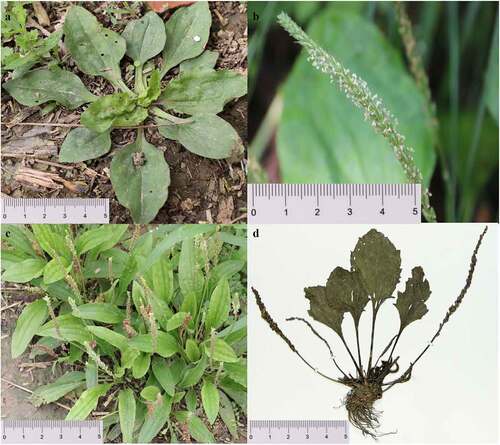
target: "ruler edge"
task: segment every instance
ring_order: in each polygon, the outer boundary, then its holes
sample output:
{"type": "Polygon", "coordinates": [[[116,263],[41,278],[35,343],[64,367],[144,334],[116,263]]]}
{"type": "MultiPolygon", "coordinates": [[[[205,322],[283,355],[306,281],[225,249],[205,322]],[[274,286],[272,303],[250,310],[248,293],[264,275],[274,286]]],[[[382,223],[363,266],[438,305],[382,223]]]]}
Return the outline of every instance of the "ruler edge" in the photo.
{"type": "Polygon", "coordinates": [[[2,213],[2,224],[14,224],[16,225],[31,224],[109,224],[111,216],[110,213],[110,202],[111,198],[15,198],[8,196],[2,196],[0,199],[0,206],[2,213]],[[85,207],[104,208],[106,218],[77,220],[68,219],[67,221],[57,219],[55,220],[48,218],[42,221],[35,221],[28,219],[17,222],[13,222],[8,219],[3,217],[6,208],[19,208],[25,206],[37,209],[43,207],[51,207],[58,208],[65,206],[78,208],[85,207]],[[12,205],[18,203],[20,205],[12,205]]]}
{"type": "Polygon", "coordinates": [[[269,224],[380,224],[418,224],[422,222],[421,198],[422,190],[422,184],[416,183],[249,183],[247,191],[247,203],[248,221],[248,225],[269,224]],[[256,216],[252,215],[252,210],[256,208],[255,204],[256,198],[272,200],[270,198],[283,198],[286,206],[288,196],[292,196],[298,198],[302,201],[306,198],[310,198],[331,197],[335,200],[337,196],[348,197],[350,201],[352,197],[382,196],[382,205],[384,205],[384,196],[399,197],[401,188],[409,188],[411,193],[405,193],[404,196],[414,196],[414,206],[419,208],[419,218],[414,221],[388,221],[384,222],[376,221],[361,222],[357,220],[349,222],[344,222],[331,220],[325,221],[323,220],[303,222],[288,222],[282,217],[278,222],[256,221],[256,216]],[[351,194],[351,190],[359,187],[363,192],[367,189],[380,189],[380,193],[365,194],[359,193],[351,194]],[[286,190],[291,188],[300,189],[300,197],[298,194],[292,195],[286,192],[286,190]],[[393,194],[389,193],[383,194],[389,188],[395,188],[397,192],[393,194]],[[274,189],[285,189],[285,194],[279,193],[273,193],[274,189]],[[259,189],[263,189],[271,192],[258,194],[254,193],[259,189]],[[325,193],[320,192],[325,189],[333,189],[333,194],[325,193]],[[305,188],[307,192],[310,189],[314,193],[302,194],[305,188]],[[339,189],[343,191],[342,193],[336,193],[339,189]],[[320,190],[319,194],[314,192],[320,190]]]}

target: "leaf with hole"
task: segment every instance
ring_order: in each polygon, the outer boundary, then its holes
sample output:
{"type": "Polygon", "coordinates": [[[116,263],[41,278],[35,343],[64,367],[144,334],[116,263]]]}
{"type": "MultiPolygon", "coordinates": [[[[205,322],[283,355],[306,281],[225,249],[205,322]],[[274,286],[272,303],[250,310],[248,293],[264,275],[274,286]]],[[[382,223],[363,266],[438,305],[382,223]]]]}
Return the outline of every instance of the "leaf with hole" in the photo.
{"type": "Polygon", "coordinates": [[[71,72],[60,69],[55,70],[43,69],[38,69],[29,72],[22,76],[5,82],[2,86],[15,100],[23,105],[31,107],[43,104],[47,102],[54,101],[63,106],[73,110],[86,103],[95,101],[97,97],[88,91],[78,76],[71,72]]]}
{"type": "Polygon", "coordinates": [[[129,209],[135,223],[148,223],[153,219],[164,204],[168,196],[168,189],[170,182],[170,171],[162,152],[147,142],[142,132],[135,142],[120,150],[114,157],[111,163],[110,176],[118,201],[129,209]]]}
{"type": "Polygon", "coordinates": [[[97,76],[101,76],[113,83],[121,80],[121,75],[119,63],[125,54],[126,50],[126,42],[120,35],[115,32],[105,28],[98,22],[94,15],[81,6],[72,6],[66,15],[64,25],[65,45],[81,71],[87,74],[97,76]]]}

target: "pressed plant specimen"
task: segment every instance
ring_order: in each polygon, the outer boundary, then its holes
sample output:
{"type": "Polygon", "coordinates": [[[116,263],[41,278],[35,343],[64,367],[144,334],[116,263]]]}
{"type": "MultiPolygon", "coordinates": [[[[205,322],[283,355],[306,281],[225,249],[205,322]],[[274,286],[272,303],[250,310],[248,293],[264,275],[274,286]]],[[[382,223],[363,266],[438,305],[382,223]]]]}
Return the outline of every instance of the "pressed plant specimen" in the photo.
{"type": "Polygon", "coordinates": [[[24,307],[17,320],[11,343],[11,356],[16,359],[29,348],[31,357],[46,356],[63,375],[52,382],[35,388],[31,400],[35,407],[69,398],[66,420],[82,420],[97,416],[103,420],[105,440],[146,443],[156,438],[209,443],[219,439],[214,424],[222,421],[234,441],[242,435],[237,422],[246,410],[246,318],[245,314],[246,252],[241,247],[245,240],[245,228],[234,226],[195,225],[150,227],[119,225],[89,226],[42,225],[22,226],[2,225],[2,281],[10,283],[14,299],[17,292],[30,293],[38,298],[24,307]]]}
{"type": "Polygon", "coordinates": [[[118,201],[130,211],[133,221],[137,223],[149,223],[167,200],[170,181],[170,171],[163,152],[146,140],[142,124],[149,116],[156,122],[147,126],[157,127],[163,137],[177,141],[194,154],[212,159],[227,159],[232,162],[242,160],[244,151],[243,142],[234,128],[218,115],[228,102],[246,94],[246,76],[234,70],[214,70],[219,54],[215,51],[205,50],[209,37],[212,19],[207,2],[201,1],[176,11],[166,22],[152,10],[140,18],[129,21],[121,35],[102,26],[94,15],[82,6],[71,6],[65,16],[63,28],[44,40],[32,57],[10,54],[9,58],[15,59],[3,68],[12,70],[12,78],[2,85],[15,100],[25,106],[36,106],[51,103],[73,110],[90,103],[81,115],[79,127],[68,132],[59,152],[59,161],[65,163],[86,161],[106,155],[111,149],[111,132],[117,128],[138,128],[135,141],[117,152],[111,162],[109,175],[118,201]],[[53,60],[48,67],[31,68],[42,60],[42,56],[58,45],[64,36],[64,46],[81,73],[106,79],[115,89],[115,93],[97,97],[87,89],[77,74],[61,68],[53,60]],[[132,90],[123,79],[122,71],[125,55],[131,63],[124,68],[135,75],[132,90]],[[178,74],[162,84],[163,78],[177,66],[178,74]],[[161,63],[155,60],[161,53],[161,63]]]}
{"type": "Polygon", "coordinates": [[[468,275],[464,286],[444,317],[433,337],[417,357],[411,361],[409,367],[397,376],[400,356],[396,355],[398,342],[410,324],[422,318],[428,311],[426,303],[431,294],[431,287],[421,266],[414,266],[402,290],[395,291],[401,278],[401,254],[387,237],[373,228],[360,238],[350,256],[351,270],[337,267],[332,271],[325,286],[305,287],[305,296],[310,302],[309,314],[314,320],[331,328],[339,337],[354,365],[354,372],[347,371],[335,358],[332,348],[308,320],[300,317],[290,317],[287,321],[301,321],[327,346],[334,365],[341,375],[337,377],[332,377],[320,371],[307,360],[284,333],[268,312],[257,290],[252,288],[262,317],[270,327],[306,365],[323,378],[350,388],[344,402],[350,422],[364,434],[376,438],[379,434],[379,415],[374,406],[375,402],[383,397],[384,393],[399,384],[410,381],[415,366],[441,333],[444,326],[462,302],[471,284],[476,265],[479,248],[487,231],[487,226],[479,237],[471,257],[468,275]],[[399,328],[378,356],[374,355],[374,350],[377,316],[383,304],[393,298],[399,315],[399,328]],[[369,304],[372,314],[369,352],[367,357],[362,356],[360,345],[359,325],[362,314],[369,304]],[[352,316],[356,340],[354,348],[348,344],[342,329],[345,314],[352,316]]]}

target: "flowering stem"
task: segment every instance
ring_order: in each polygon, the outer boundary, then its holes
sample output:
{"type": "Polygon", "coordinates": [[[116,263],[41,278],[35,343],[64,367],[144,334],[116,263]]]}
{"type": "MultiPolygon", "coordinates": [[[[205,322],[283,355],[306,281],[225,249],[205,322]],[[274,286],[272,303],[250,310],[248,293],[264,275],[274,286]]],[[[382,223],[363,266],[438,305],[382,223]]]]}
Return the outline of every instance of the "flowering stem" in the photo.
{"type": "MultiPolygon", "coordinates": [[[[278,23],[307,51],[309,62],[318,70],[330,76],[330,78],[354,105],[363,111],[365,120],[371,124],[375,132],[381,134],[389,143],[409,182],[417,184],[423,184],[423,177],[414,160],[412,148],[406,144],[404,136],[397,129],[396,120],[385,106],[380,98],[370,90],[366,82],[344,66],[309,37],[287,14],[282,12],[278,17],[278,23]]],[[[428,189],[422,186],[422,212],[426,220],[430,222],[436,222],[435,210],[431,207],[429,199],[430,194],[428,189]]]]}

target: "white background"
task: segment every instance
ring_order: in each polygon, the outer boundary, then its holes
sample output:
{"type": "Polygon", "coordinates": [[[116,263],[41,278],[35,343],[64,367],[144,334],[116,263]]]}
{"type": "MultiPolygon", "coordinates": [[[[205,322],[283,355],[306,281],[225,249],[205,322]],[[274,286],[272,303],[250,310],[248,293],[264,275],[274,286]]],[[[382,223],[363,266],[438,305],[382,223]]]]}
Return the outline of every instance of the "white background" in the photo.
{"type": "MultiPolygon", "coordinates": [[[[373,227],[385,234],[401,252],[402,274],[397,290],[402,290],[414,266],[421,265],[433,291],[427,303],[429,311],[424,318],[409,325],[400,339],[395,355],[400,355],[401,369],[406,369],[410,360],[414,359],[434,334],[442,318],[465,284],[472,252],[484,225],[474,224],[371,225],[271,225],[249,226],[249,284],[258,290],[272,316],[309,362],[330,376],[336,377],[339,373],[330,360],[326,347],[302,323],[284,321],[289,316],[305,317],[329,341],[342,368],[354,374],[354,367],[336,334],[327,327],[313,320],[307,313],[309,306],[303,291],[304,287],[325,284],[330,273],[337,265],[350,269],[349,256],[358,239],[373,227]],[[258,226],[260,237],[256,239],[251,236],[258,226]]],[[[395,386],[376,403],[376,408],[382,412],[380,433],[397,432],[380,438],[380,442],[496,442],[498,423],[497,390],[498,379],[497,360],[497,300],[498,296],[497,225],[490,225],[479,252],[478,262],[471,287],[458,311],[454,314],[434,344],[418,363],[409,382],[395,386]]],[[[349,388],[326,380],[312,372],[261,319],[249,288],[248,361],[249,394],[248,399],[249,419],[259,420],[280,419],[346,419],[346,410],[340,406],[349,388]]],[[[392,300],[387,300],[378,314],[374,355],[378,355],[399,327],[399,317],[392,300]]],[[[366,309],[361,319],[362,355],[367,363],[371,309],[366,309]]],[[[354,352],[352,318],[345,316],[343,330],[354,352]]],[[[351,442],[373,442],[351,426],[351,442]]]]}

